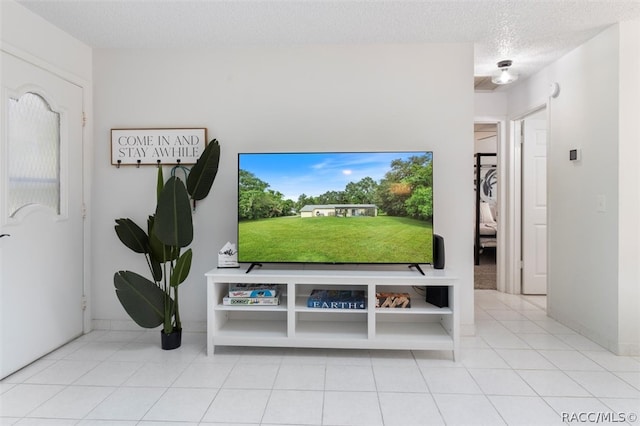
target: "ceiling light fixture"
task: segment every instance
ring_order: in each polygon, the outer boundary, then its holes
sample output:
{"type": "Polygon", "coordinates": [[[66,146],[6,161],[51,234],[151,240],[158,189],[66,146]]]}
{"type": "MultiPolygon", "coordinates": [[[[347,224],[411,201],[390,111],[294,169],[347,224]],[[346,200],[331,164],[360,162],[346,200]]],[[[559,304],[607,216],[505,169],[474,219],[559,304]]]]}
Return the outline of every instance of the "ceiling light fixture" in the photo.
{"type": "Polygon", "coordinates": [[[499,71],[493,74],[491,79],[494,84],[503,85],[511,83],[518,79],[518,74],[508,70],[512,65],[512,60],[503,60],[497,63],[499,71]]]}

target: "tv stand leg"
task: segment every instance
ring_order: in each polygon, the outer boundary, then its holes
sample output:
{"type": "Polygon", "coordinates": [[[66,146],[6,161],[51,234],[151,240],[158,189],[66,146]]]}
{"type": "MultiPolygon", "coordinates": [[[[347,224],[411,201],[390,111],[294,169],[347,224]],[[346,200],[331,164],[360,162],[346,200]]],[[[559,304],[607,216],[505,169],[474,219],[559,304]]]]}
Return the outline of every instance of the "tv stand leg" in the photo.
{"type": "Polygon", "coordinates": [[[411,264],[407,266],[412,269],[414,268],[418,271],[424,276],[425,274],[421,268],[419,264],[411,264]]]}
{"type": "Polygon", "coordinates": [[[262,267],[262,264],[260,263],[252,263],[245,273],[246,273],[248,274],[254,267],[259,266],[257,267],[262,267]]]}

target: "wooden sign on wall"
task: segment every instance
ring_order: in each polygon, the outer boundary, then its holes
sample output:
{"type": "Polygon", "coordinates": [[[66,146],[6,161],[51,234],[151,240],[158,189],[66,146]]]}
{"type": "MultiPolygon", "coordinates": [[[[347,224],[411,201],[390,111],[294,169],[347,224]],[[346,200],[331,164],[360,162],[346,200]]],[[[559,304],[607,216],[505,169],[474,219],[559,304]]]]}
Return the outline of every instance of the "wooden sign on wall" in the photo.
{"type": "Polygon", "coordinates": [[[197,160],[206,147],[206,128],[162,128],[160,129],[111,129],[111,163],[116,166],[131,164],[135,165],[182,164],[195,164],[197,160]]]}

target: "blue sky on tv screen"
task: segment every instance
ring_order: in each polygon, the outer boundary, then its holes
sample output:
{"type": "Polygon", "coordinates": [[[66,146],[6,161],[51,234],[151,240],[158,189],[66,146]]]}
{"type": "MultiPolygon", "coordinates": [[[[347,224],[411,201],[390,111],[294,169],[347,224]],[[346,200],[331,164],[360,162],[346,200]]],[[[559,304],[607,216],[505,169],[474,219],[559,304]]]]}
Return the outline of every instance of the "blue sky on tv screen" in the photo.
{"type": "Polygon", "coordinates": [[[375,152],[371,153],[243,153],[239,155],[239,169],[251,172],[257,177],[270,185],[269,189],[281,192],[285,198],[297,201],[299,195],[317,196],[328,191],[343,191],[349,182],[357,182],[366,177],[370,177],[378,183],[390,169],[390,165],[393,160],[400,159],[405,160],[410,157],[427,154],[427,152],[375,152]]]}

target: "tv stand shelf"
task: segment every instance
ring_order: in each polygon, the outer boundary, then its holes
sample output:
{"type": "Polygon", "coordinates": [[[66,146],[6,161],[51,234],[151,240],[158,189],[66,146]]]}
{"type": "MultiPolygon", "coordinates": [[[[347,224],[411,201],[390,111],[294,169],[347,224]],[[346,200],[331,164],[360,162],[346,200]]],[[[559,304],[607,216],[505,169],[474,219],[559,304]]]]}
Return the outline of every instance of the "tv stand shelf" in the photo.
{"type": "Polygon", "coordinates": [[[216,346],[247,346],[427,350],[452,350],[455,360],[459,344],[459,323],[457,278],[442,270],[434,270],[429,266],[423,266],[424,274],[409,268],[367,266],[362,269],[298,265],[293,268],[265,266],[247,273],[241,269],[214,269],[205,274],[207,278],[207,354],[212,357],[216,346]],[[221,302],[227,294],[229,283],[279,284],[280,290],[280,306],[226,306],[221,302]],[[364,290],[366,297],[366,309],[327,309],[306,307],[307,296],[313,288],[364,290]],[[408,292],[411,296],[411,308],[376,308],[376,292],[408,292]],[[423,294],[416,290],[427,286],[447,286],[449,294],[449,306],[441,308],[427,303],[423,294]]]}

